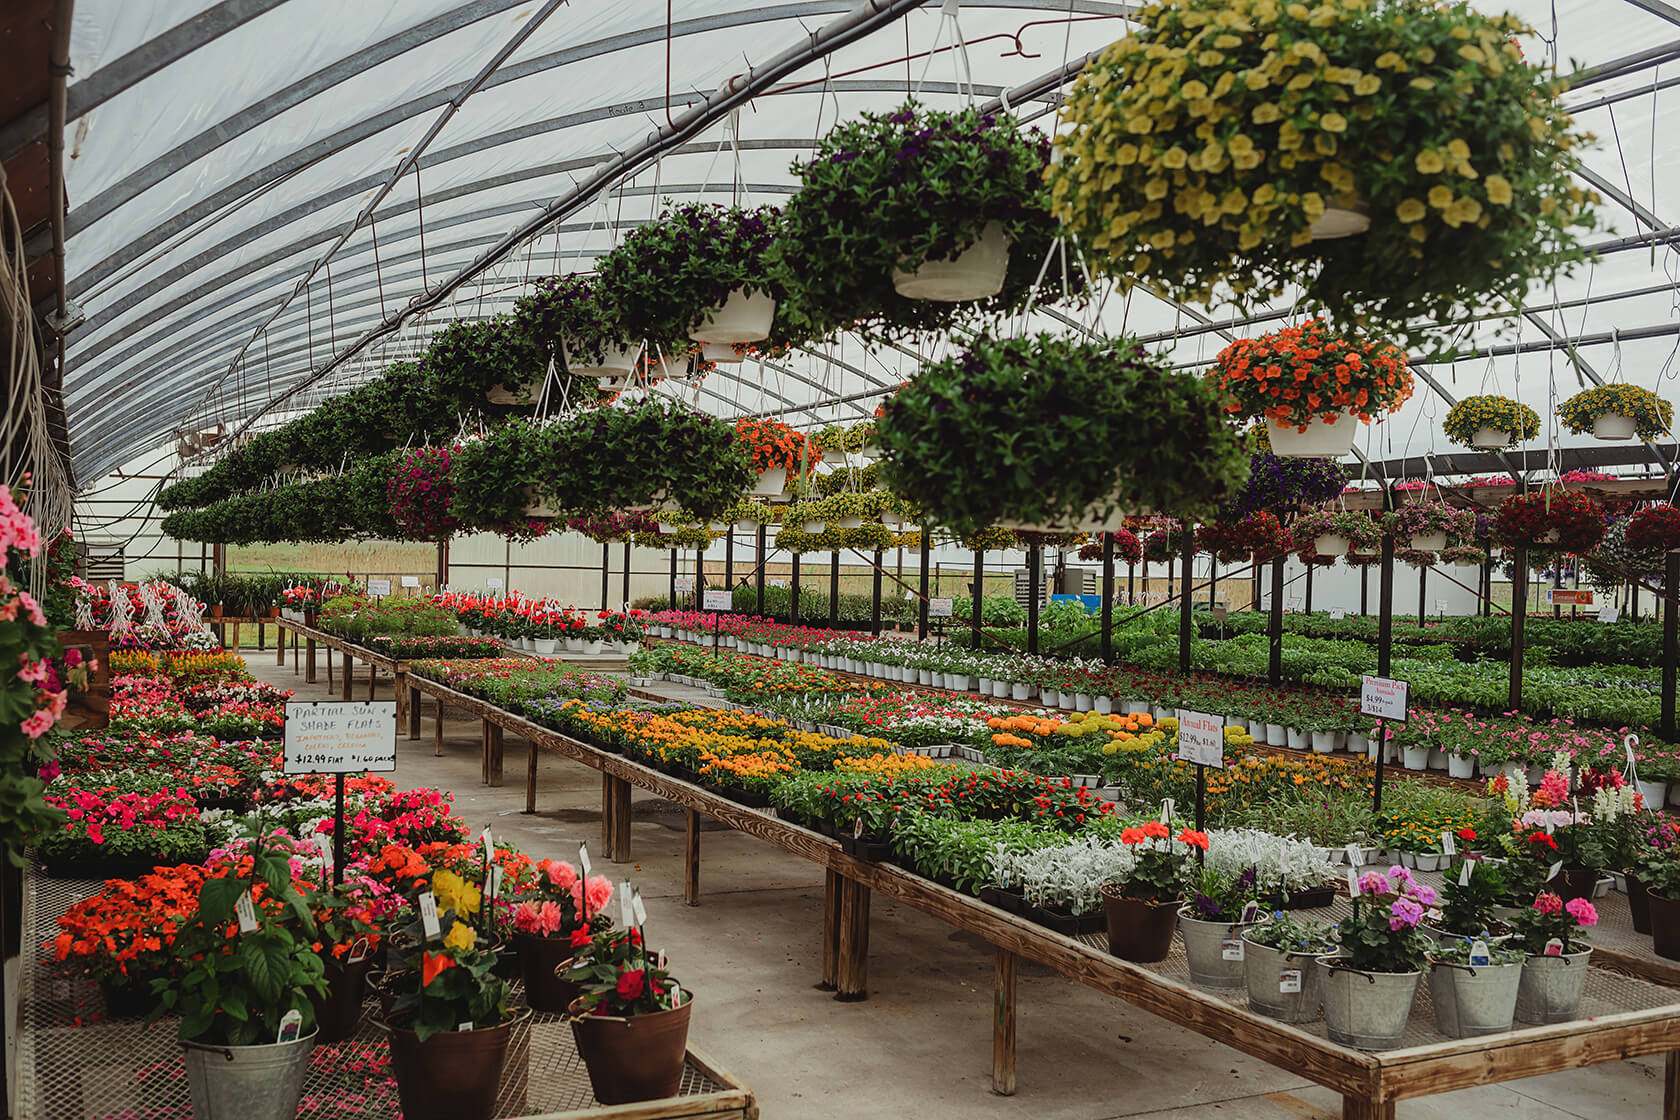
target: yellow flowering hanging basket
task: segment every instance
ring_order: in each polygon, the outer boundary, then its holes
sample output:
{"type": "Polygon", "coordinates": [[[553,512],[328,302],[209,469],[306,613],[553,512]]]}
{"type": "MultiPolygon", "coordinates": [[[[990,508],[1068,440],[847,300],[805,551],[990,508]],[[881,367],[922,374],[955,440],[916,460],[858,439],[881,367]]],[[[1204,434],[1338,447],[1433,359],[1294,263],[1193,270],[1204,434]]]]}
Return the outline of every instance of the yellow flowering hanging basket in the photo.
{"type": "Polygon", "coordinates": [[[1575,149],[1585,140],[1558,101],[1564,86],[1543,66],[1525,60],[1516,38],[1529,30],[1513,16],[1484,16],[1464,4],[1415,0],[1342,0],[1317,4],[1271,0],[1174,0],[1145,7],[1136,33],[1111,45],[1075,82],[1064,110],[1058,160],[1048,171],[1055,211],[1101,266],[1125,284],[1146,283],[1177,299],[1209,304],[1232,292],[1238,305],[1300,285],[1309,305],[1346,324],[1377,316],[1391,323],[1387,333],[1415,347],[1430,323],[1450,320],[1501,297],[1518,307],[1528,284],[1558,275],[1580,255],[1572,231],[1591,226],[1594,196],[1571,183],[1575,149]]]}

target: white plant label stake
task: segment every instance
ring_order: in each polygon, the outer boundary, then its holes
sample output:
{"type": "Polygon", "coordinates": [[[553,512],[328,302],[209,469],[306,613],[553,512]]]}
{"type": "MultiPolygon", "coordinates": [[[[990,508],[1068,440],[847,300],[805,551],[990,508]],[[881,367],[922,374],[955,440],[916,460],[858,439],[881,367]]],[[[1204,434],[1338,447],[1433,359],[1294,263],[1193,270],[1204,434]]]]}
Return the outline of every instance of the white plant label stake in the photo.
{"type": "Polygon", "coordinates": [[[1280,970],[1278,990],[1282,994],[1299,994],[1302,990],[1302,971],[1293,969],[1280,970]]]}
{"type": "Polygon", "coordinates": [[[281,1018],[277,1034],[276,1043],[281,1044],[296,1041],[301,1032],[302,1015],[299,1011],[293,1009],[286,1012],[281,1018]]]}
{"type": "Polygon", "coordinates": [[[1226,961],[1244,961],[1244,947],[1241,938],[1227,937],[1221,940],[1222,959],[1226,961]]]}
{"type": "Polygon", "coordinates": [[[1441,841],[1443,853],[1450,857],[1457,854],[1456,839],[1451,831],[1444,831],[1441,835],[1441,841]]]}
{"type": "Polygon", "coordinates": [[[1555,937],[1550,939],[1545,943],[1544,950],[1544,955],[1549,956],[1561,956],[1563,949],[1562,941],[1555,937]]]}
{"type": "Polygon", "coordinates": [[[242,934],[254,932],[258,929],[258,925],[250,892],[247,890],[240,895],[236,902],[236,912],[239,929],[242,934]]]}
{"type": "Polygon", "coordinates": [[[582,874],[586,879],[591,873],[592,867],[586,843],[580,843],[578,847],[578,859],[582,874]]]}
{"type": "Polygon", "coordinates": [[[1470,883],[1472,875],[1472,861],[1466,860],[1462,865],[1459,877],[1459,885],[1467,887],[1470,883]]]}
{"type": "Polygon", "coordinates": [[[1491,965],[1491,957],[1488,945],[1484,940],[1478,939],[1471,943],[1468,963],[1472,966],[1485,967],[1491,965]]]}
{"type": "Polygon", "coordinates": [[[441,932],[435,897],[431,891],[427,891],[420,894],[418,902],[424,937],[428,942],[437,939],[441,932]]]}

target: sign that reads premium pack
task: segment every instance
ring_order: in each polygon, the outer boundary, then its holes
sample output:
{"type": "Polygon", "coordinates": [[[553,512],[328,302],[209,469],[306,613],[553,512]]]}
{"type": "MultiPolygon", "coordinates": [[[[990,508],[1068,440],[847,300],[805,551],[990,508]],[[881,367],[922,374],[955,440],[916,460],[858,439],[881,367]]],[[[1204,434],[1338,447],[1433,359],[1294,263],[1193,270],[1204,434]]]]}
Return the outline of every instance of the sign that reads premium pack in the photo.
{"type": "Polygon", "coordinates": [[[396,706],[394,701],[370,701],[362,702],[287,702],[284,747],[284,772],[288,774],[319,773],[395,772],[396,768],[396,706]]]}

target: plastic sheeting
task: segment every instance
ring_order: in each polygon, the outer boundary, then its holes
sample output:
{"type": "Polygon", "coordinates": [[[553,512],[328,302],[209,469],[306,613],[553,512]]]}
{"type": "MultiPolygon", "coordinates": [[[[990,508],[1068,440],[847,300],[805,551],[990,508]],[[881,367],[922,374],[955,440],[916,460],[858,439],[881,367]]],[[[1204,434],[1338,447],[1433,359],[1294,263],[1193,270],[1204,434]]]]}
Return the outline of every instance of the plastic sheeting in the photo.
{"type": "MultiPolygon", "coordinates": [[[[89,317],[71,338],[65,388],[76,473],[85,481],[170,440],[175,428],[239,422],[419,294],[464,267],[590,170],[643,138],[675,111],[852,9],[852,0],[797,0],[749,7],[720,0],[674,0],[669,9],[650,0],[577,0],[559,7],[462,103],[418,163],[304,288],[300,285],[472,79],[545,7],[541,0],[230,0],[78,1],[73,39],[72,114],[80,85],[116,92],[69,122],[69,291],[89,317]]],[[[506,307],[531,277],[584,267],[667,197],[778,201],[793,189],[789,161],[835,120],[897,104],[913,86],[927,102],[954,104],[968,97],[954,53],[904,60],[953,39],[933,4],[790,77],[741,113],[737,148],[722,123],[576,213],[413,325],[368,350],[300,403],[351,383],[415,348],[441,323],[506,307]]],[[[1667,143],[1680,93],[1663,87],[1680,61],[1592,83],[1568,95],[1599,142],[1585,159],[1605,200],[1603,241],[1680,224],[1680,150],[1667,143]]],[[[1526,314],[1496,337],[1492,322],[1474,327],[1475,346],[1532,342],[1547,333],[1583,338],[1674,322],[1680,269],[1672,246],[1607,253],[1553,290],[1531,292],[1526,314]]],[[[977,98],[1024,83],[1125,33],[1127,5],[1099,0],[967,0],[959,11],[977,98]]],[[[798,422],[854,418],[874,411],[872,392],[902,381],[921,355],[845,342],[772,368],[735,367],[683,392],[718,413],[783,411],[798,422]]],[[[1556,55],[1560,71],[1599,66],[1680,41],[1680,13],[1655,0],[1521,0],[1510,5],[1542,32],[1524,50],[1556,55]]],[[[1552,403],[1578,388],[1567,354],[1536,352],[1432,368],[1448,392],[1516,395],[1549,418],[1552,403]]],[[[1110,302],[1092,329],[1157,334],[1179,363],[1207,361],[1238,331],[1182,333],[1230,312],[1177,309],[1140,294],[1110,302]]],[[[1583,345],[1577,355],[1601,375],[1642,384],[1674,398],[1675,337],[1583,345]]],[[[1447,449],[1439,428],[1446,404],[1422,387],[1414,401],[1368,436],[1372,458],[1447,449]]],[[[1049,99],[1013,107],[1046,128],[1054,123],[1049,99]]]]}

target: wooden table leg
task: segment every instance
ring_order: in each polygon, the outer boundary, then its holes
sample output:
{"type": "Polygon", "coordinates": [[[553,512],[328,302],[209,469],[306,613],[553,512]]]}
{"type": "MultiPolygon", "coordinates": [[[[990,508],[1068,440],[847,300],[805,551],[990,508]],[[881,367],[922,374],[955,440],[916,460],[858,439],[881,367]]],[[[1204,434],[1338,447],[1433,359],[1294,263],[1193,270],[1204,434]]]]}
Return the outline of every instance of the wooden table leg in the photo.
{"type": "Polygon", "coordinates": [[[260,621],[257,623],[258,639],[257,649],[261,653],[265,648],[265,623],[260,621]]]}
{"type": "Polygon", "coordinates": [[[536,796],[538,753],[538,744],[532,739],[528,744],[528,753],[526,783],[526,803],[525,814],[532,814],[536,813],[536,796]]]}
{"type": "Polygon", "coordinates": [[[603,784],[602,797],[602,854],[611,860],[614,844],[614,802],[618,792],[612,775],[603,772],[602,777],[603,784]]]}
{"type": "Polygon", "coordinates": [[[481,784],[488,784],[490,777],[490,743],[492,724],[487,718],[481,718],[481,784]]]}
{"type": "Polygon", "coordinates": [[[820,990],[835,991],[838,975],[839,927],[840,898],[841,886],[844,881],[838,873],[830,869],[826,871],[823,928],[823,969],[821,982],[817,985],[820,990]]]}
{"type": "Polygon", "coordinates": [[[343,653],[342,677],[341,686],[341,699],[347,702],[352,699],[353,675],[354,659],[347,649],[343,653]]]}
{"type": "Polygon", "coordinates": [[[686,810],[685,874],[684,899],[686,905],[695,906],[699,905],[700,883],[700,815],[691,808],[686,810]]]}
{"type": "Polygon", "coordinates": [[[499,724],[491,723],[487,725],[489,737],[488,772],[487,776],[488,784],[493,787],[503,786],[504,776],[504,730],[499,724]]]}
{"type": "Polygon", "coordinates": [[[445,707],[444,702],[440,699],[436,701],[434,721],[434,729],[435,745],[434,756],[442,756],[444,752],[444,720],[445,707]]]}
{"type": "Polygon", "coordinates": [[[866,886],[843,877],[840,895],[839,940],[837,955],[836,1000],[855,1001],[867,998],[867,975],[870,893],[866,886]]]}
{"type": "Polygon", "coordinates": [[[408,695],[407,708],[407,718],[408,738],[412,741],[418,741],[421,736],[421,727],[423,696],[419,689],[411,686],[404,690],[408,695]]]}
{"type": "MultiPolygon", "coordinates": [[[[312,638],[308,638],[306,642],[305,675],[305,683],[316,684],[317,674],[317,652],[316,641],[312,638]]],[[[331,670],[330,657],[328,657],[328,670],[330,675],[331,670]]]]}
{"type": "Polygon", "coordinates": [[[326,668],[328,689],[331,690],[335,688],[334,650],[329,646],[323,645],[322,657],[326,668]]]}
{"type": "Polygon", "coordinates": [[[611,779],[617,787],[612,805],[613,827],[613,846],[609,854],[611,861],[620,863],[632,861],[631,826],[632,788],[627,780],[618,778],[611,779]]]}
{"type": "Polygon", "coordinates": [[[1016,1091],[1016,1000],[1017,956],[1013,953],[1000,947],[995,950],[994,977],[994,1007],[992,1091],[1000,1095],[1014,1095],[1016,1091]]]}
{"type": "Polygon", "coordinates": [[[291,642],[294,674],[300,672],[301,660],[301,645],[299,636],[294,631],[291,642]]]}
{"type": "Polygon", "coordinates": [[[1666,1053],[1664,1072],[1664,1089],[1663,1120],[1680,1120],[1680,1050],[1673,1050],[1666,1053]]]}
{"type": "Polygon", "coordinates": [[[1391,1100],[1382,1102],[1374,1102],[1366,1098],[1343,1095],[1343,1120],[1395,1120],[1395,1102],[1391,1100]]]}
{"type": "Polygon", "coordinates": [[[287,632],[285,628],[276,624],[277,633],[276,642],[277,657],[276,666],[283,667],[285,663],[286,636],[287,632]]]}
{"type": "Polygon", "coordinates": [[[378,674],[378,669],[376,665],[370,662],[368,666],[368,694],[367,698],[370,702],[376,700],[376,686],[378,674]]]}

